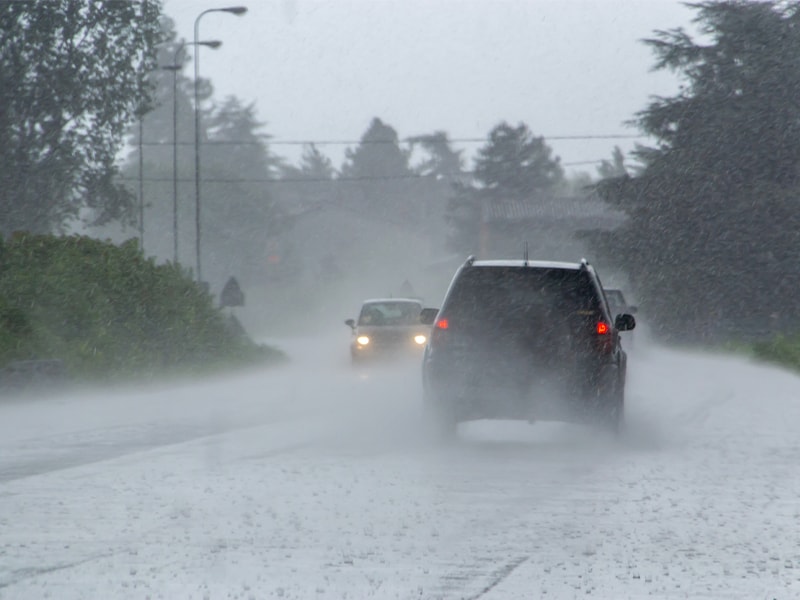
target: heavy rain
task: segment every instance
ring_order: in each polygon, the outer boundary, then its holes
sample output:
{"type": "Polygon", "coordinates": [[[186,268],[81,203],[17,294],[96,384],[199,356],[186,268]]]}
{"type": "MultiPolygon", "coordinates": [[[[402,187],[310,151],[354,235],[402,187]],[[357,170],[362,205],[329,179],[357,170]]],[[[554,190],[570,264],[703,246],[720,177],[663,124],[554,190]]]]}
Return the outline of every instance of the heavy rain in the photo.
{"type": "Polygon", "coordinates": [[[797,299],[800,157],[800,9],[795,2],[726,0],[687,4],[669,1],[323,2],[0,0],[0,498],[0,599],[297,599],[800,598],[800,445],[800,340],[797,299]]]}

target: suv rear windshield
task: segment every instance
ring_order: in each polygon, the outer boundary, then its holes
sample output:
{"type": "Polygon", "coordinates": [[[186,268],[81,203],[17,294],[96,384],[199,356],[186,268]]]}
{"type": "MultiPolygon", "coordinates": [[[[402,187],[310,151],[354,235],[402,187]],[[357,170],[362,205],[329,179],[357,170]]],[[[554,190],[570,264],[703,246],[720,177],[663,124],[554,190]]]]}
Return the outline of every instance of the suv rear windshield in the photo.
{"type": "Polygon", "coordinates": [[[572,313],[595,314],[600,311],[599,301],[589,274],[582,270],[551,268],[509,267],[485,267],[475,266],[463,270],[450,293],[444,311],[448,316],[479,320],[485,322],[503,319],[507,316],[533,312],[542,314],[555,313],[572,313]]]}

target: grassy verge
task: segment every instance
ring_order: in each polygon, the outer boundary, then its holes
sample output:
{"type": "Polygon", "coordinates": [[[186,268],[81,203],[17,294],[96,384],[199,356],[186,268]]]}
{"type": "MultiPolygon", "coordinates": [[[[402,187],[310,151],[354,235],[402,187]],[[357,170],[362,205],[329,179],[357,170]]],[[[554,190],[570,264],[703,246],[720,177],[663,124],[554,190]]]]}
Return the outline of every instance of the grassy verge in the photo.
{"type": "Polygon", "coordinates": [[[796,335],[788,336],[779,335],[769,341],[759,342],[752,345],[752,353],[757,359],[776,364],[800,372],[800,336],[796,335]]]}

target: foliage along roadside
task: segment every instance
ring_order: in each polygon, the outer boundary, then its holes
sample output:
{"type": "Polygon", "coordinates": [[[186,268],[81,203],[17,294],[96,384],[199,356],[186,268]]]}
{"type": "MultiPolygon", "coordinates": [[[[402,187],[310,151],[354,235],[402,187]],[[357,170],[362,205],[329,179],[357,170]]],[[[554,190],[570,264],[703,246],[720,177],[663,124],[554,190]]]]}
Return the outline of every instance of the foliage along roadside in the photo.
{"type": "Polygon", "coordinates": [[[157,265],[153,259],[144,257],[135,239],[118,246],[86,236],[58,236],[16,233],[7,241],[0,240],[0,367],[11,361],[37,359],[61,359],[72,379],[97,381],[180,372],[197,372],[226,367],[262,364],[284,359],[280,351],[257,344],[229,327],[222,312],[214,306],[212,297],[197,286],[187,270],[176,264],[157,265]]]}
{"type": "Polygon", "coordinates": [[[653,329],[660,336],[682,339],[701,331],[720,339],[759,327],[777,317],[782,329],[796,328],[800,311],[798,252],[800,173],[800,68],[800,2],[702,2],[688,4],[697,14],[694,23],[701,35],[693,37],[681,29],[656,31],[653,38],[644,42],[655,52],[655,69],[675,71],[682,83],[676,96],[652,98],[647,107],[636,115],[633,124],[658,142],[652,147],[639,146],[634,155],[641,164],[631,176],[625,175],[602,182],[597,188],[601,197],[628,215],[628,220],[616,230],[587,233],[593,255],[625,272],[640,301],[647,306],[653,329]]]}
{"type": "Polygon", "coordinates": [[[765,361],[800,372],[800,335],[796,334],[791,336],[786,336],[780,335],[770,340],[756,343],[752,345],[752,353],[757,359],[765,361]]]}

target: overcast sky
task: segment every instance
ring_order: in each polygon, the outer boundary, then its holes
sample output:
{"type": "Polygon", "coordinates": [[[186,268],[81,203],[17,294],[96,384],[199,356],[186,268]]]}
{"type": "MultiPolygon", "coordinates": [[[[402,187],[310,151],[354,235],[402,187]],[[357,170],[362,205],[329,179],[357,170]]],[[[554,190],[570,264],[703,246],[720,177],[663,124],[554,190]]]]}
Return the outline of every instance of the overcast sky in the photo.
{"type": "MultiPolygon", "coordinates": [[[[657,29],[690,28],[693,11],[674,0],[246,0],[229,2],[206,0],[165,0],[164,12],[175,20],[179,34],[191,41],[195,19],[203,10],[243,4],[250,10],[243,16],[211,12],[200,19],[200,39],[223,41],[220,50],[201,49],[200,74],[213,82],[217,100],[232,95],[256,106],[258,118],[267,123],[265,131],[275,137],[273,151],[294,161],[300,148],[279,142],[302,140],[341,141],[358,140],[375,116],[397,129],[401,138],[445,129],[453,139],[484,138],[499,121],[525,122],[536,135],[544,135],[568,169],[595,172],[592,164],[574,165],[609,157],[615,144],[628,151],[636,140],[558,140],[554,137],[639,133],[622,123],[645,107],[651,95],[673,95],[679,87],[674,74],[651,72],[653,53],[640,41],[657,29]]],[[[346,145],[328,144],[319,146],[339,167],[346,145]]],[[[458,143],[469,155],[481,144],[458,143]]]]}

